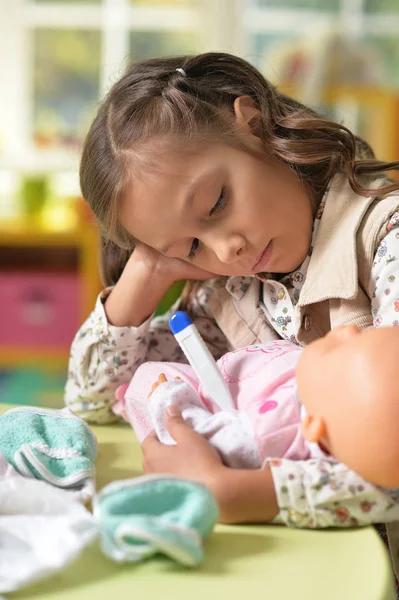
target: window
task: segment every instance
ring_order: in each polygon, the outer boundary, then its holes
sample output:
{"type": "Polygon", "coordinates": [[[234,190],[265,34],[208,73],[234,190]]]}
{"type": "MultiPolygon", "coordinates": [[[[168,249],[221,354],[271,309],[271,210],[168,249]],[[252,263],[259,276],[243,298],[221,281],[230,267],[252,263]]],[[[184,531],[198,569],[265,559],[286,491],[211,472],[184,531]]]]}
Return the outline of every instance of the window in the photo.
{"type": "Polygon", "coordinates": [[[0,82],[1,86],[0,135],[0,168],[12,169],[55,170],[76,169],[81,141],[93,116],[98,101],[130,61],[163,54],[195,53],[208,50],[225,50],[241,55],[257,66],[278,83],[282,74],[277,57],[300,38],[312,39],[315,34],[335,24],[338,30],[347,32],[350,39],[362,40],[379,57],[382,80],[389,86],[399,86],[399,0],[0,0],[0,82]]]}
{"type": "Polygon", "coordinates": [[[87,30],[37,28],[33,33],[33,87],[31,131],[33,143],[38,148],[54,147],[77,148],[90,123],[93,108],[96,104],[100,93],[100,35],[98,31],[87,30]]]}
{"type": "Polygon", "coordinates": [[[197,53],[203,49],[201,42],[201,12],[196,0],[11,0],[0,0],[0,71],[2,75],[2,109],[0,113],[0,167],[39,170],[51,170],[76,169],[80,146],[100,98],[130,61],[165,54],[178,54],[197,53]]]}

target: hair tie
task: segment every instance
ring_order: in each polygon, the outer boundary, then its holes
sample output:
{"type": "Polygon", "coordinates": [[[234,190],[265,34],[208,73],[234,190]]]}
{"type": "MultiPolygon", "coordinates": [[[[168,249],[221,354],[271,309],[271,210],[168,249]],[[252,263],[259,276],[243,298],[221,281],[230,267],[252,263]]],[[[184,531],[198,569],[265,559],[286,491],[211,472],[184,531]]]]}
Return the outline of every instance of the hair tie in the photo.
{"type": "Polygon", "coordinates": [[[187,74],[183,68],[176,68],[175,71],[180,73],[183,77],[187,77],[187,74]]]}

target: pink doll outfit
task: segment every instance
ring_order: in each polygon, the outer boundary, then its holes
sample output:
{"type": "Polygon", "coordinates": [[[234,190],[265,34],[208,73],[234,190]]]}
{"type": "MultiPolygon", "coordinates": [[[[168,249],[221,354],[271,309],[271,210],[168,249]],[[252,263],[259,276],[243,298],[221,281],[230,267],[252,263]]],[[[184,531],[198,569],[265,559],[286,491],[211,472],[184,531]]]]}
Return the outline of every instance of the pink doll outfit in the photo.
{"type": "Polygon", "coordinates": [[[202,435],[217,449],[226,465],[236,468],[260,468],[267,458],[285,458],[293,460],[305,460],[312,457],[312,444],[308,444],[301,433],[300,424],[301,407],[297,393],[295,374],[297,363],[302,349],[287,341],[276,341],[239,349],[226,354],[217,363],[227,383],[237,411],[233,413],[220,410],[203,388],[189,365],[180,363],[150,362],[142,364],[135,373],[129,385],[118,389],[116,411],[122,413],[132,425],[140,443],[154,428],[161,442],[168,444],[175,443],[165,427],[164,415],[167,405],[174,404],[179,407],[183,417],[193,429],[202,435]],[[157,388],[148,399],[152,386],[160,373],[165,373],[168,381],[157,388]]]}

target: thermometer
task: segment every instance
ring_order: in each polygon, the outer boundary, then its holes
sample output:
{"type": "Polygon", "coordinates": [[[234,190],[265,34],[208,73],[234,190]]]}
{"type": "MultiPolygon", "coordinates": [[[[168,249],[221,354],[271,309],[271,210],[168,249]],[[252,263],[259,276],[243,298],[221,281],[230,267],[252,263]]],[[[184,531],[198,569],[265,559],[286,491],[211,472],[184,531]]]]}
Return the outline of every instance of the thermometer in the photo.
{"type": "Polygon", "coordinates": [[[227,385],[213,357],[188,314],[182,311],[176,311],[170,318],[169,323],[171,330],[202,385],[214,402],[223,410],[232,412],[236,410],[227,385]]]}

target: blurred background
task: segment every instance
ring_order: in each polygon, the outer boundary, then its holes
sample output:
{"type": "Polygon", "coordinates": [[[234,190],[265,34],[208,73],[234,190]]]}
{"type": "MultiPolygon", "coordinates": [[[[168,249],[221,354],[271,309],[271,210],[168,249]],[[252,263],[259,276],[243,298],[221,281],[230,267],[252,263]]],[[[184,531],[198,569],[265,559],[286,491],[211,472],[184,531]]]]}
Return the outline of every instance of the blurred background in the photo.
{"type": "Polygon", "coordinates": [[[345,123],[371,143],[380,159],[399,159],[399,0],[0,0],[0,402],[61,407],[70,344],[75,332],[93,307],[100,285],[97,270],[97,237],[93,219],[80,196],[77,174],[81,144],[99,100],[131,61],[153,56],[220,50],[238,54],[257,66],[274,83],[326,115],[345,123]]]}

